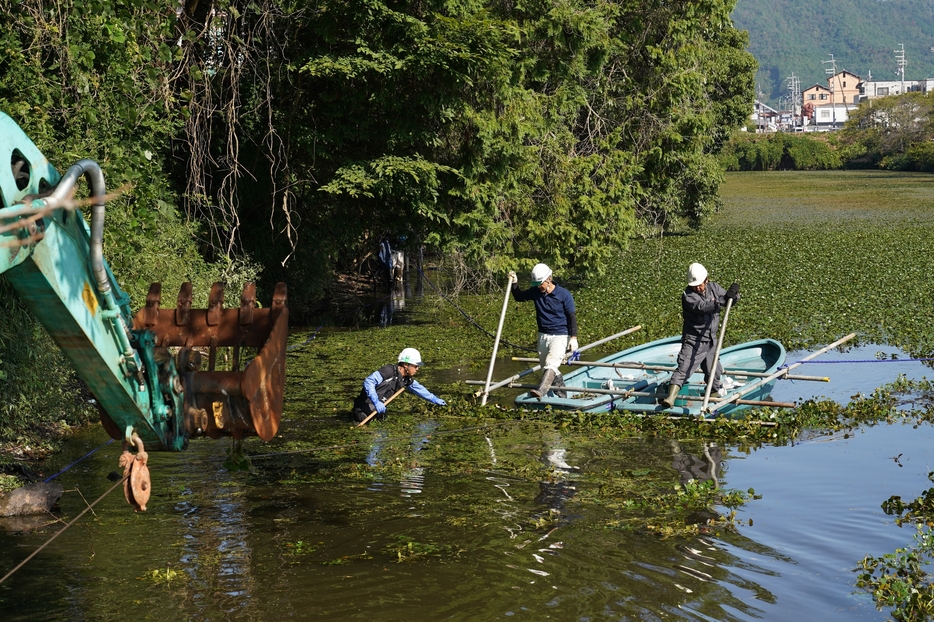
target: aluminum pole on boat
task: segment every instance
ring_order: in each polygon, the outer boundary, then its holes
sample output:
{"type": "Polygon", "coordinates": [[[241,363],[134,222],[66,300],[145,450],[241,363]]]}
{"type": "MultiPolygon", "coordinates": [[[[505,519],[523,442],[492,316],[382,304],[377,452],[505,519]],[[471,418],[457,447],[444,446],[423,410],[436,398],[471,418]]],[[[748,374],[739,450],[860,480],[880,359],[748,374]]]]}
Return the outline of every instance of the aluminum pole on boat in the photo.
{"type": "Polygon", "coordinates": [[[791,370],[834,348],[839,346],[855,337],[857,333],[850,333],[844,337],[796,362],[770,375],[751,384],[736,392],[730,396],[714,402],[717,409],[725,405],[735,402],[744,395],[773,380],[787,374],[791,370]]]}
{"type": "Polygon", "coordinates": [[[726,327],[733,300],[732,298],[728,298],[718,341],[712,367],[709,371],[709,377],[706,385],[704,397],[702,405],[702,412],[706,410],[708,405],[713,384],[717,376],[717,367],[719,363],[719,358],[725,334],[726,327]]]}
{"type": "MultiPolygon", "coordinates": [[[[573,366],[639,369],[653,371],[674,371],[677,366],[667,365],[658,365],[629,362],[612,363],[592,361],[569,361],[565,364],[573,366]]],[[[749,371],[739,368],[725,368],[723,373],[747,377],[768,377],[770,373],[749,371]]],[[[830,377],[824,376],[817,376],[790,374],[780,379],[825,382],[830,382],[830,377]]],[[[512,357],[512,361],[534,361],[538,359],[519,357],[512,357]]],[[[468,384],[483,384],[482,381],[468,381],[468,384]]]]}
{"type": "MultiPolygon", "coordinates": [[[[588,388],[584,389],[575,389],[572,387],[563,387],[570,393],[586,393],[624,397],[656,397],[655,392],[629,390],[607,389],[588,388]]],[[[781,402],[769,400],[737,400],[736,404],[766,406],[784,408],[796,408],[795,402],[781,402]]],[[[700,402],[703,398],[699,396],[679,395],[678,400],[689,402],[700,402]]],[[[526,384],[512,383],[508,388],[527,389],[535,388],[539,385],[530,385],[526,384]]]]}
{"type": "Polygon", "coordinates": [[[502,332],[505,316],[507,309],[512,286],[513,284],[512,275],[510,275],[506,286],[502,309],[496,334],[489,366],[486,381],[482,395],[481,405],[486,405],[489,394],[489,390],[495,363],[496,356],[502,332]]]}
{"type": "MultiPolygon", "coordinates": [[[[641,324],[586,345],[579,348],[578,352],[583,352],[618,338],[635,332],[641,329],[641,324]]],[[[541,365],[537,365],[513,376],[489,386],[485,391],[487,394],[491,391],[505,386],[518,379],[533,373],[541,369],[541,365]]],[[[467,380],[465,384],[486,384],[482,381],[477,381],[467,380]]],[[[473,395],[480,398],[484,391],[478,391],[473,395]]],[[[525,358],[529,362],[536,361],[539,359],[531,358],[525,358]]],[[[513,360],[517,360],[514,356],[513,360]]]]}

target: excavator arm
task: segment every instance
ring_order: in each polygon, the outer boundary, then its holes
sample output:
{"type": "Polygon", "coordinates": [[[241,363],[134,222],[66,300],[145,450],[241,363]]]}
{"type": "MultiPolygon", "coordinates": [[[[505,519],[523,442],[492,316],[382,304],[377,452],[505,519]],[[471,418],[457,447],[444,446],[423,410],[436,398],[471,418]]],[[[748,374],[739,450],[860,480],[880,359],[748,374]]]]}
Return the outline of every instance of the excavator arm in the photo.
{"type": "Polygon", "coordinates": [[[12,119],[0,112],[0,270],[59,347],[97,399],[103,425],[112,438],[158,450],[184,450],[195,435],[240,437],[255,434],[267,442],[277,433],[283,402],[288,314],[285,283],[278,283],[270,307],[257,308],[253,283],[244,288],[239,309],[224,309],[222,283],[213,284],[208,309],[192,309],[192,284],[183,284],[174,308],[161,309],[161,284],[152,284],[145,305],[133,318],[129,296],[121,290],[102,254],[106,192],[103,173],[96,162],[82,159],[60,175],[12,119]],[[90,226],[84,219],[73,198],[79,180],[86,179],[90,190],[90,226]],[[224,370],[216,370],[219,352],[232,353],[224,370]]]}

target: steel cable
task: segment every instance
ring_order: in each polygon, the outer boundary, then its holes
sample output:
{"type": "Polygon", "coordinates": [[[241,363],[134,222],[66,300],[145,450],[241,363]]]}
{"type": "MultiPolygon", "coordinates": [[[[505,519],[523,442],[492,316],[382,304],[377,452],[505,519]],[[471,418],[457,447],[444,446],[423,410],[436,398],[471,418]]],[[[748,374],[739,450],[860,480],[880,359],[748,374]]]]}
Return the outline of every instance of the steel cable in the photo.
{"type": "Polygon", "coordinates": [[[124,476],[96,500],[90,504],[80,513],[55,534],[4,576],[0,580],[0,585],[20,569],[53,541],[82,517],[98,503],[126,480],[128,476],[124,476]]]}
{"type": "MultiPolygon", "coordinates": [[[[416,269],[419,273],[437,293],[441,298],[452,305],[474,326],[491,338],[495,339],[495,335],[481,326],[463,309],[452,300],[443,294],[440,290],[427,276],[420,268],[416,267],[416,269]]],[[[538,352],[535,348],[523,346],[502,339],[499,341],[513,348],[530,352],[538,352]]]]}

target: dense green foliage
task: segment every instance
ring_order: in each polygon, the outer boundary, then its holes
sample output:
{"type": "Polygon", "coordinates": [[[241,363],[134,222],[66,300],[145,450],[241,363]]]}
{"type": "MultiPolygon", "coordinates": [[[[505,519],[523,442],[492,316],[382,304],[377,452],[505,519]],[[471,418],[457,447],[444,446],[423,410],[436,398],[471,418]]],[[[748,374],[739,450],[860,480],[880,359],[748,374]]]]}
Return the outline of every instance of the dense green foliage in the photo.
{"type": "Polygon", "coordinates": [[[927,0],[812,0],[739,0],[732,16],[737,27],[748,31],[751,51],[759,63],[759,70],[756,77],[758,88],[766,100],[776,100],[787,93],[787,79],[793,73],[800,77],[802,90],[814,84],[827,85],[825,71],[830,64],[822,64],[833,54],[838,71],[845,69],[865,79],[871,74],[875,80],[896,80],[896,62],[894,51],[904,45],[907,64],[905,79],[918,80],[934,76],[934,54],[930,50],[934,37],[934,6],[927,0]]]}
{"type": "Polygon", "coordinates": [[[720,161],[725,170],[740,171],[793,170],[823,170],[837,168],[877,168],[891,170],[934,172],[934,94],[913,93],[884,97],[864,102],[854,109],[841,130],[830,134],[796,134],[774,133],[760,134],[736,133],[720,152],[720,161]]]}
{"type": "MultiPolygon", "coordinates": [[[[152,281],[163,281],[167,291],[176,290],[183,281],[191,280],[200,299],[205,301],[212,280],[224,280],[226,264],[211,266],[203,260],[196,243],[197,227],[184,221],[175,206],[177,199],[169,173],[169,145],[185,124],[178,94],[171,87],[171,78],[178,69],[179,52],[172,45],[174,12],[159,3],[113,4],[78,0],[46,6],[31,2],[15,3],[0,1],[0,9],[6,17],[0,31],[0,109],[13,117],[61,172],[80,158],[96,159],[104,169],[109,189],[124,188],[122,196],[108,203],[105,236],[105,254],[121,284],[138,306],[152,281]]],[[[5,281],[0,284],[0,387],[5,400],[0,423],[0,440],[15,440],[25,434],[44,435],[62,424],[76,424],[95,416],[69,367],[43,329],[36,324],[5,281]]],[[[244,271],[233,266],[234,281],[245,279],[244,271]]]]}
{"type": "Polygon", "coordinates": [[[852,113],[840,133],[840,140],[846,159],[850,166],[873,166],[893,170],[910,170],[934,172],[934,106],[934,94],[908,93],[897,96],[880,98],[863,104],[852,113]]]}
{"type": "MultiPolygon", "coordinates": [[[[601,274],[612,251],[625,244],[638,221],[663,226],[682,219],[696,224],[715,207],[720,174],[712,153],[748,115],[754,65],[743,36],[729,25],[730,2],[715,0],[701,3],[533,3],[525,6],[490,3],[367,4],[338,2],[297,17],[301,47],[292,52],[299,74],[287,85],[291,105],[280,121],[290,123],[290,222],[302,221],[295,258],[286,268],[293,280],[312,285],[320,268],[347,267],[384,237],[410,248],[420,244],[464,256],[469,264],[502,269],[516,256],[529,265],[540,260],[590,273],[601,274]]],[[[243,242],[257,251],[271,241],[259,237],[243,242]]],[[[286,229],[286,213],[274,217],[286,229]]]]}
{"type": "MultiPolygon", "coordinates": [[[[485,268],[545,260],[597,274],[641,221],[661,228],[683,220],[696,226],[716,205],[720,174],[713,153],[748,114],[754,64],[743,35],[729,23],[732,0],[656,4],[637,0],[620,3],[542,2],[525,5],[432,2],[282,1],[166,4],[152,1],[68,0],[51,4],[0,0],[0,109],[12,116],[61,170],[81,157],[100,161],[111,188],[126,190],[109,207],[105,252],[119,281],[138,304],[150,281],[162,280],[166,292],[191,279],[202,301],[214,278],[236,285],[260,272],[261,283],[289,282],[293,309],[311,306],[338,269],[357,268],[383,237],[410,247],[428,245],[485,268]]],[[[4,297],[3,334],[36,334],[13,297],[4,297]]],[[[0,365],[23,376],[23,361],[5,341],[0,365]]],[[[68,387],[68,377],[56,376],[49,382],[68,387]]]]}
{"type": "Polygon", "coordinates": [[[811,170],[823,170],[839,168],[841,163],[839,152],[835,151],[827,141],[816,137],[783,133],[758,134],[736,133],[724,147],[720,155],[720,161],[726,171],[811,170]]]}

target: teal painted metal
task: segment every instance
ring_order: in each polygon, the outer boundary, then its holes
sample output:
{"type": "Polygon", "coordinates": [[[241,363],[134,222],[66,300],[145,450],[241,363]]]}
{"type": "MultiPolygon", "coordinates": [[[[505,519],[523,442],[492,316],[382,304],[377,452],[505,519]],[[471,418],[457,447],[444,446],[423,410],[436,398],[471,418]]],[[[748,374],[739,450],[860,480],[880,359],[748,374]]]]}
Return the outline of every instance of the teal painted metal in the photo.
{"type": "MultiPolygon", "coordinates": [[[[101,287],[101,276],[93,270],[91,230],[78,210],[63,208],[62,189],[56,187],[63,178],[48,162],[34,144],[9,117],[0,112],[0,163],[11,162],[10,168],[0,164],[0,270],[61,349],[119,430],[135,431],[149,448],[182,450],[189,440],[182,424],[181,382],[173,360],[156,361],[155,336],[151,331],[133,331],[129,297],[119,289],[106,261],[101,264],[110,288],[101,287]]],[[[91,178],[95,164],[83,161],[64,177],[71,183],[83,174],[91,178]]]]}

